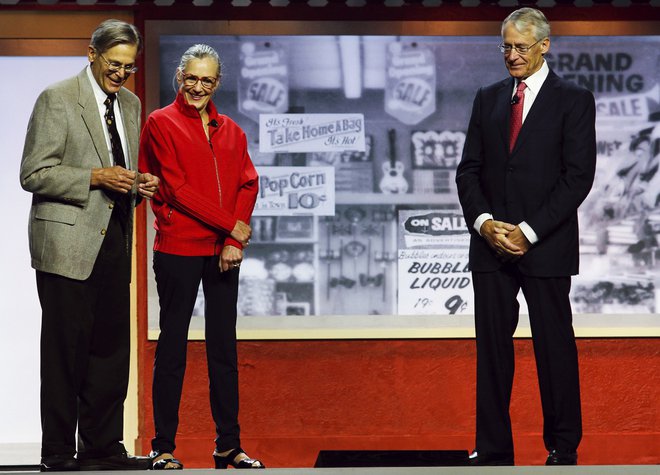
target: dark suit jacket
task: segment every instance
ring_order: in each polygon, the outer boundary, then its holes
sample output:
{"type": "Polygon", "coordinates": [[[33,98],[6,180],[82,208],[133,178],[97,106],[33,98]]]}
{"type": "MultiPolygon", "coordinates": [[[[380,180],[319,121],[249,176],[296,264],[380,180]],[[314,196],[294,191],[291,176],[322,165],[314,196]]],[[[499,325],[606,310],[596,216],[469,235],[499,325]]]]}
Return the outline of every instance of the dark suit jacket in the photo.
{"type": "Polygon", "coordinates": [[[494,271],[502,265],[486,242],[472,227],[479,214],[490,212],[495,219],[517,224],[526,221],[539,237],[539,241],[517,263],[522,274],[541,277],[554,277],[578,274],[579,254],[577,209],[587,195],[593,183],[596,161],[595,120],[595,104],[593,96],[589,91],[559,78],[554,72],[550,71],[524,122],[513,151],[509,153],[509,122],[514,80],[510,78],[480,89],[475,98],[462,158],[457,170],[456,180],[460,202],[471,233],[470,256],[471,270],[478,272],[494,271]]]}
{"type": "MultiPolygon", "coordinates": [[[[91,169],[112,166],[103,130],[103,125],[88,76],[84,69],[78,75],[48,87],[38,98],[29,122],[20,171],[21,186],[33,194],[29,223],[30,249],[33,269],[84,281],[90,275],[100,249],[114,207],[114,198],[101,189],[90,189],[91,169]]],[[[123,87],[118,94],[124,128],[126,133],[131,169],[136,171],[141,108],[139,98],[123,87]]],[[[136,188],[134,187],[131,202],[136,203],[136,188]]],[[[132,230],[132,216],[129,226],[132,230]]]]}

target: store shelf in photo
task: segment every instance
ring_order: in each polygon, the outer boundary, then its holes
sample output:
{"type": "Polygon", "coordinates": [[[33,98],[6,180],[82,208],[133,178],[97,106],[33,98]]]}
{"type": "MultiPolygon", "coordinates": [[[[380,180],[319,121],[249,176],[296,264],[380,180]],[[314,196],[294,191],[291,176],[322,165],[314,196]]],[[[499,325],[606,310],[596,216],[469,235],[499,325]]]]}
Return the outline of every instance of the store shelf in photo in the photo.
{"type": "Polygon", "coordinates": [[[344,192],[336,194],[335,201],[337,205],[349,204],[368,205],[378,204],[385,205],[406,205],[449,204],[455,205],[457,200],[455,195],[450,193],[442,194],[439,193],[435,194],[430,193],[426,194],[411,193],[397,194],[371,193],[349,193],[344,192]]]}

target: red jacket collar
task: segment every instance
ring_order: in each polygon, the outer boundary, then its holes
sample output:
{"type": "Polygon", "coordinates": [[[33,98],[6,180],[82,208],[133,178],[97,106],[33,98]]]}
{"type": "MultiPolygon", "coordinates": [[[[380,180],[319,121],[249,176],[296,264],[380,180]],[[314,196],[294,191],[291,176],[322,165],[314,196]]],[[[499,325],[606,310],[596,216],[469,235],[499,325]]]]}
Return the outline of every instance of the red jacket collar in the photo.
{"type": "MultiPolygon", "coordinates": [[[[185,99],[182,92],[179,90],[176,97],[175,102],[176,106],[180,112],[189,117],[196,118],[200,117],[199,113],[196,108],[192,105],[188,104],[185,99]]],[[[209,118],[209,123],[216,119],[218,124],[221,124],[223,120],[222,116],[219,115],[217,109],[212,100],[210,100],[207,105],[207,110],[209,118]]]]}

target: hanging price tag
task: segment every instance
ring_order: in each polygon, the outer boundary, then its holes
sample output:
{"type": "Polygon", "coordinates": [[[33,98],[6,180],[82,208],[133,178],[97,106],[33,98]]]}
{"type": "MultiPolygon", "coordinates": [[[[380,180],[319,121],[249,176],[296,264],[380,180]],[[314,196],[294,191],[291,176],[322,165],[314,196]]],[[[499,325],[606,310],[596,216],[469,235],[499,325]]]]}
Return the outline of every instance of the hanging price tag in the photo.
{"type": "Polygon", "coordinates": [[[259,115],[263,113],[282,113],[287,111],[289,107],[289,95],[288,68],[284,49],[272,41],[265,42],[246,42],[241,45],[241,71],[238,84],[238,107],[241,113],[255,121],[259,122],[259,115]]]}
{"type": "Polygon", "coordinates": [[[433,52],[427,47],[415,42],[407,44],[399,42],[393,42],[388,45],[386,58],[385,111],[405,124],[413,125],[418,123],[433,113],[436,109],[436,77],[435,58],[433,52]]]}

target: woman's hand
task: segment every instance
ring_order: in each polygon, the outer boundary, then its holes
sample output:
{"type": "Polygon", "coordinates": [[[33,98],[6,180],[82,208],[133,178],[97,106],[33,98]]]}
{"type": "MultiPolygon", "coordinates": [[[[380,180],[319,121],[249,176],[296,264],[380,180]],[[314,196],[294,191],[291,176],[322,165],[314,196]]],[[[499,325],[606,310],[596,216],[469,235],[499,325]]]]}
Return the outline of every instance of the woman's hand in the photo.
{"type": "Polygon", "coordinates": [[[243,252],[242,250],[230,245],[226,245],[223,249],[220,256],[219,264],[219,268],[220,272],[228,271],[234,269],[238,269],[243,259],[243,252]]]}
{"type": "Polygon", "coordinates": [[[150,200],[159,188],[160,180],[159,178],[149,173],[139,173],[138,176],[138,193],[143,197],[150,200]]]}
{"type": "Polygon", "coordinates": [[[248,245],[252,230],[250,226],[242,221],[241,220],[237,220],[236,224],[230,235],[233,238],[237,241],[241,243],[244,247],[248,245]]]}

